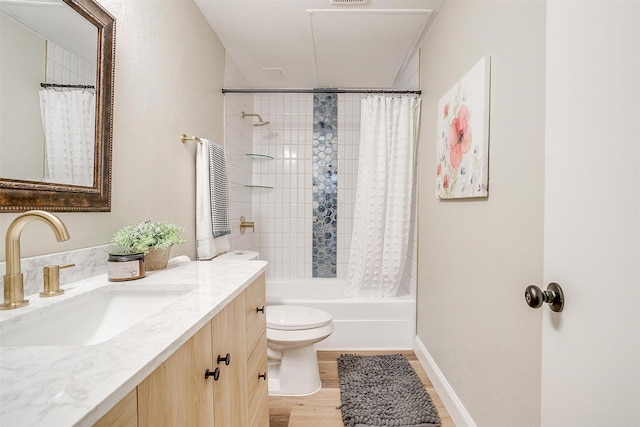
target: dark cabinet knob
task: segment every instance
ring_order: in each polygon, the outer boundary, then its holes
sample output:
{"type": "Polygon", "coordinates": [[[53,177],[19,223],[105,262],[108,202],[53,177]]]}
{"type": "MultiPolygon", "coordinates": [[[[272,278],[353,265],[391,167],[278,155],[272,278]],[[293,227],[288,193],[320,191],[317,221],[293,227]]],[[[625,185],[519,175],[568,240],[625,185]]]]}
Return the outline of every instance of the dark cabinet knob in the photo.
{"type": "Polygon", "coordinates": [[[265,312],[265,306],[261,306],[263,307],[257,307],[256,309],[256,313],[260,313],[259,312],[264,314],[265,312]]]}
{"type": "Polygon", "coordinates": [[[212,375],[215,381],[219,380],[220,370],[217,366],[213,372],[212,372],[208,369],[206,369],[205,374],[205,379],[208,379],[212,375]]]}
{"type": "Polygon", "coordinates": [[[222,362],[224,362],[226,366],[230,364],[230,355],[228,352],[225,357],[223,357],[220,355],[217,356],[217,363],[219,364],[222,362]]]}
{"type": "Polygon", "coordinates": [[[262,379],[266,381],[267,377],[267,373],[266,372],[261,374],[259,372],[258,376],[258,379],[262,379]]]}

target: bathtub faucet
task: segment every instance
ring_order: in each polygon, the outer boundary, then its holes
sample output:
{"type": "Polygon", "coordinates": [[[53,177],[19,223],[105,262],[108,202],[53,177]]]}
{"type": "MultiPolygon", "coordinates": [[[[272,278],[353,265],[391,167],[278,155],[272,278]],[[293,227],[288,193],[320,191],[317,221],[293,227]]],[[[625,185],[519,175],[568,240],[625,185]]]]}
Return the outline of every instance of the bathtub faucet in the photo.
{"type": "Polygon", "coordinates": [[[255,232],[254,227],[254,222],[252,221],[246,221],[246,218],[243,216],[241,216],[240,221],[240,230],[241,234],[245,234],[245,229],[249,228],[254,232],[255,232]]]}

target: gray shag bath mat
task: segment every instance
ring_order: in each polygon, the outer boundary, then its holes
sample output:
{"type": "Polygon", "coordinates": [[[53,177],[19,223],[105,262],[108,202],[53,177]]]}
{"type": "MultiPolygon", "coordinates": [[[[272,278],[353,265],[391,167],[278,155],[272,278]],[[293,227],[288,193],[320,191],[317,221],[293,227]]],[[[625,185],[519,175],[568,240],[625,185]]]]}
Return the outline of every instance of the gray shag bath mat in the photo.
{"type": "Polygon", "coordinates": [[[430,396],[406,357],[400,354],[367,356],[360,355],[344,354],[337,359],[340,386],[342,418],[345,426],[354,427],[392,426],[403,427],[427,427],[440,426],[440,418],[430,396]]]}

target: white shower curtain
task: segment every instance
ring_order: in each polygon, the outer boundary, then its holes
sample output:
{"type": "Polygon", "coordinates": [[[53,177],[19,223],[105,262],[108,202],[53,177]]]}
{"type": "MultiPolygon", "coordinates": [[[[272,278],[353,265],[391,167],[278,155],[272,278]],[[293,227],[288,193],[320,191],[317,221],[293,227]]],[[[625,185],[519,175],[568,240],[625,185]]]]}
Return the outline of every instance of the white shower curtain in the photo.
{"type": "Polygon", "coordinates": [[[408,249],[415,151],[420,111],[420,99],[415,97],[368,96],[362,100],[358,172],[352,237],[348,270],[348,283],[345,296],[358,297],[388,297],[395,296],[400,285],[408,249]]]}
{"type": "Polygon", "coordinates": [[[95,119],[95,95],[88,89],[61,89],[44,89],[39,92],[42,119],[45,137],[45,156],[44,181],[48,182],[86,186],[93,186],[94,159],[95,119]]]}

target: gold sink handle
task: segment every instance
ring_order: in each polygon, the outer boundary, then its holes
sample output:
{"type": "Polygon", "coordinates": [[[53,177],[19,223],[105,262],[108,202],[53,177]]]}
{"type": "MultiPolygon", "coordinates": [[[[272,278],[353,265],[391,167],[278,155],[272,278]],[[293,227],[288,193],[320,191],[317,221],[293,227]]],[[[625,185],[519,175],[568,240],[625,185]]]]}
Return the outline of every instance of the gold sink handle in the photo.
{"type": "Polygon", "coordinates": [[[60,269],[68,268],[76,266],[74,264],[61,265],[63,266],[56,265],[52,265],[44,266],[43,269],[44,291],[39,293],[40,297],[51,297],[63,294],[65,290],[60,289],[60,285],[59,274],[60,269]]]}

